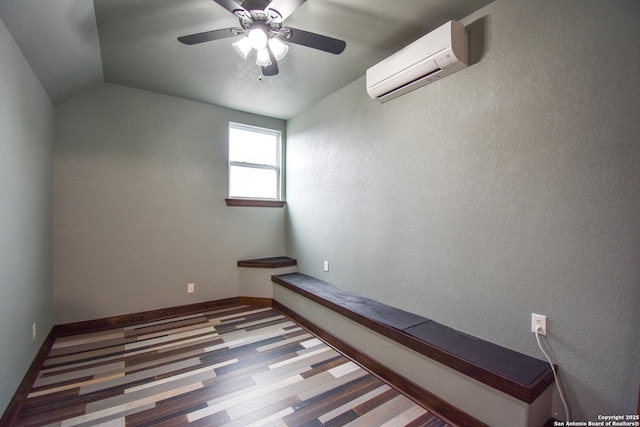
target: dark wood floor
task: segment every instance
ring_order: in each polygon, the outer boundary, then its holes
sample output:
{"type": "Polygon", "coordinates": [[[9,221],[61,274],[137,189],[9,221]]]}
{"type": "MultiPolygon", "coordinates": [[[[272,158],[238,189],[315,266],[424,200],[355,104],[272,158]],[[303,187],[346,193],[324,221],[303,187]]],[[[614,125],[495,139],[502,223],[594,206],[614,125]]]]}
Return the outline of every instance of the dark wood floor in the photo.
{"type": "Polygon", "coordinates": [[[61,338],[56,340],[17,418],[17,426],[93,426],[234,426],[449,426],[445,422],[378,379],[273,308],[239,305],[213,311],[94,333],[61,338]]]}

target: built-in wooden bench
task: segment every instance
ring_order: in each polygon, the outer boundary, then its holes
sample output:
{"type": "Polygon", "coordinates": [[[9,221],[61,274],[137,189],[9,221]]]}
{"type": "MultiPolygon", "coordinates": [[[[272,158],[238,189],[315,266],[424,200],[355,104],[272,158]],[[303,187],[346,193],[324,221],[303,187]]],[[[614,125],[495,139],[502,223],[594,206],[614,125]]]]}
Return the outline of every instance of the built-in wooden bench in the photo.
{"type": "MultiPolygon", "coordinates": [[[[352,293],[315,278],[299,273],[272,276],[274,283],[379,334],[432,360],[485,385],[510,397],[516,399],[524,404],[516,404],[516,408],[522,408],[522,416],[527,419],[521,423],[516,420],[506,420],[505,425],[542,425],[540,419],[549,415],[550,396],[549,387],[553,382],[553,375],[549,365],[543,361],[466,334],[429,319],[352,293]],[[536,403],[538,407],[536,411],[546,412],[546,415],[529,414],[529,407],[536,403]],[[538,400],[544,392],[546,401],[541,404],[538,400]]],[[[508,401],[502,395],[498,395],[497,402],[508,401]]],[[[311,311],[305,307],[299,311],[311,311]]],[[[306,313],[297,313],[304,317],[306,313]]],[[[503,402],[495,405],[504,406],[503,402]]],[[[493,421],[486,424],[495,425],[493,421]]],[[[279,299],[287,299],[286,295],[279,299]]],[[[494,410],[502,409],[497,406],[494,410]]],[[[278,300],[278,295],[273,299],[278,300]]]]}

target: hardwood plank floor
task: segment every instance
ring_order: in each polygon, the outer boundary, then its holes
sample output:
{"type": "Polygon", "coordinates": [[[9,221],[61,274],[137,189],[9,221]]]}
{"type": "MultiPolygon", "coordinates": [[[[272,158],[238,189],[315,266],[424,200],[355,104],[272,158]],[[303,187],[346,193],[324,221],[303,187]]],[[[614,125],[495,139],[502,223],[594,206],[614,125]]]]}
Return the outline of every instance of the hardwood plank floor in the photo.
{"type": "Polygon", "coordinates": [[[446,426],[450,425],[392,388],[273,308],[244,305],[237,305],[213,311],[167,319],[93,333],[60,338],[56,340],[17,418],[17,426],[222,426],[226,427],[269,426],[446,426]]]}

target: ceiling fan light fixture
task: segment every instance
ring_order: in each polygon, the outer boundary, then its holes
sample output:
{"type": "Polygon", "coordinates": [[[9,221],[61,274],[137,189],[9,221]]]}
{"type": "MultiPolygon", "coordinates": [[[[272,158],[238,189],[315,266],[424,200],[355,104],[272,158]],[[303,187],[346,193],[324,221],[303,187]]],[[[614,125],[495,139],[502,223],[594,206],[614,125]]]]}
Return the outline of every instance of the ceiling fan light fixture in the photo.
{"type": "Polygon", "coordinates": [[[281,60],[287,53],[289,49],[287,45],[277,38],[273,37],[268,40],[268,45],[276,60],[281,60]]]}
{"type": "Polygon", "coordinates": [[[248,39],[250,40],[251,44],[254,49],[259,50],[266,48],[267,44],[268,37],[266,33],[263,28],[259,27],[250,30],[249,32],[248,39]]]}
{"type": "Polygon", "coordinates": [[[250,52],[252,48],[252,44],[248,37],[244,37],[239,40],[233,43],[232,45],[234,49],[243,59],[247,59],[248,55],[250,52]]]}
{"type": "Polygon", "coordinates": [[[260,66],[264,66],[263,67],[267,66],[272,65],[272,62],[269,56],[269,52],[267,48],[264,48],[257,51],[256,65],[260,66]]]}

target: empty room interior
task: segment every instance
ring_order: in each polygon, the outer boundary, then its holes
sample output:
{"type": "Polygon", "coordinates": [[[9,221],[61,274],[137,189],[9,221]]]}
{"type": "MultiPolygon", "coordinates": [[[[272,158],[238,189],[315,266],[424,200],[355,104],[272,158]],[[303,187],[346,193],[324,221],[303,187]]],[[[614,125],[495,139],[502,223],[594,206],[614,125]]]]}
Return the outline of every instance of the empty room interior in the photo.
{"type": "MultiPolygon", "coordinates": [[[[353,375],[358,366],[372,376],[370,388],[407,400],[403,415],[418,414],[412,425],[542,426],[547,425],[639,425],[640,341],[640,1],[543,1],[191,0],[0,0],[0,411],[3,425],[29,425],[24,411],[39,411],[29,399],[72,399],[89,386],[58,385],[60,392],[46,391],[47,366],[74,343],[93,342],[117,330],[128,353],[139,336],[132,321],[156,328],[170,312],[186,331],[206,322],[218,339],[204,352],[218,348],[228,330],[250,336],[256,324],[274,322],[285,329],[253,351],[274,353],[280,339],[301,355],[322,352],[353,360],[334,376],[353,375]],[[274,138],[274,165],[237,157],[231,136],[243,132],[274,138]],[[436,62],[435,34],[452,21],[446,42],[464,47],[459,70],[436,62]],[[435,69],[394,84],[394,67],[408,57],[436,64],[435,69]],[[274,186],[258,197],[234,181],[255,172],[274,186]],[[240,52],[258,26],[269,35],[262,48],[240,52]],[[377,71],[395,86],[379,95],[371,90],[377,71]],[[427,424],[425,411],[432,411],[444,424],[427,424]],[[426,47],[410,51],[422,39],[426,47]]],[[[340,425],[336,406],[312,417],[301,391],[285,409],[264,409],[259,422],[234,421],[231,409],[216,411],[211,399],[167,425],[340,425]]],[[[126,400],[128,413],[99,419],[88,396],[82,412],[48,425],[149,425],[135,419],[162,406],[166,401],[126,400]]],[[[373,425],[373,409],[351,405],[352,425],[373,425]]],[[[214,392],[232,366],[212,365],[216,376],[197,384],[214,392]]],[[[105,399],[123,399],[113,388],[105,399]]],[[[287,363],[277,358],[268,369],[287,363]]]]}

